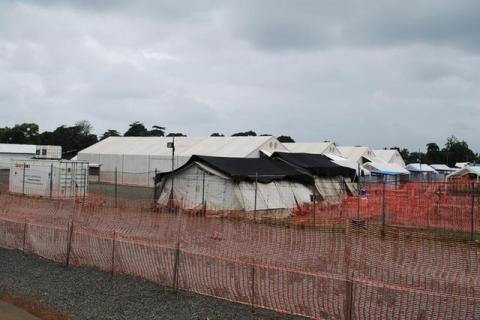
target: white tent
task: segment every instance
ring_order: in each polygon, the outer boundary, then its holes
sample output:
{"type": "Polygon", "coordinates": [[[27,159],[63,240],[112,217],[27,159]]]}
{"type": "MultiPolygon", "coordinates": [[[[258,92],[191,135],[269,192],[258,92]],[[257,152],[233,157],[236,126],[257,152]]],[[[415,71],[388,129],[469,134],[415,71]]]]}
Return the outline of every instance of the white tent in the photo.
{"type": "Polygon", "coordinates": [[[309,203],[311,200],[312,190],[298,180],[310,177],[282,162],[275,162],[269,159],[250,159],[207,157],[196,156],[183,166],[172,173],[162,174],[158,184],[159,194],[158,203],[162,206],[167,206],[172,198],[182,209],[193,210],[200,210],[222,212],[235,211],[246,212],[259,211],[263,214],[272,214],[276,216],[286,216],[290,214],[292,209],[304,203],[309,203]],[[255,171],[261,171],[255,175],[251,175],[255,171]]]}
{"type": "Polygon", "coordinates": [[[374,162],[378,161],[383,162],[383,160],[378,160],[374,151],[368,147],[362,146],[339,146],[338,148],[343,156],[344,157],[354,162],[362,164],[366,162],[374,162]]]}
{"type": "Polygon", "coordinates": [[[405,163],[401,155],[398,151],[397,149],[375,149],[373,151],[378,159],[380,159],[388,163],[396,164],[404,168],[405,167],[405,163]]]}
{"type": "Polygon", "coordinates": [[[321,154],[329,154],[337,156],[342,157],[342,154],[335,144],[331,142],[297,142],[293,143],[282,143],[290,152],[298,153],[321,154]]]}
{"type": "MultiPolygon", "coordinates": [[[[154,171],[163,172],[170,171],[172,167],[172,149],[166,145],[174,139],[170,137],[109,137],[79,152],[77,159],[100,165],[100,179],[94,179],[106,182],[113,182],[115,169],[118,171],[117,182],[121,184],[148,186],[153,186],[154,171]]],[[[271,136],[261,136],[251,137],[175,137],[175,157],[173,163],[174,169],[182,166],[193,155],[221,156],[226,157],[259,158],[261,150],[287,150],[276,138],[271,136]]]]}
{"type": "Polygon", "coordinates": [[[395,163],[377,162],[368,162],[363,165],[363,167],[367,169],[372,173],[376,174],[389,175],[406,175],[410,174],[410,172],[402,166],[395,163]]]}
{"type": "Polygon", "coordinates": [[[480,175],[480,167],[476,166],[464,166],[463,168],[458,170],[458,171],[452,173],[447,176],[447,179],[453,179],[462,178],[466,176],[468,176],[475,177],[478,182],[480,175]]]}

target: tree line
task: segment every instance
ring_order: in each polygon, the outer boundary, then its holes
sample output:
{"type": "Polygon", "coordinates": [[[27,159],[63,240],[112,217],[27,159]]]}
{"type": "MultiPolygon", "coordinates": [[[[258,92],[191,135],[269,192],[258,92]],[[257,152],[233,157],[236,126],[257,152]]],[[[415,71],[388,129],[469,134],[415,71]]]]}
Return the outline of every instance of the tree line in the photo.
{"type": "MultiPolygon", "coordinates": [[[[86,120],[76,122],[73,126],[62,125],[51,131],[46,131],[40,132],[39,125],[35,123],[24,123],[15,125],[12,127],[0,127],[0,143],[34,144],[49,145],[58,145],[62,146],[64,158],[70,158],[76,155],[78,151],[82,150],[99,141],[109,137],[120,136],[132,136],[185,137],[186,135],[182,133],[174,132],[166,133],[166,127],[155,125],[148,129],[143,123],[136,121],[130,124],[128,129],[123,134],[116,130],[112,129],[105,131],[102,135],[98,136],[92,133],[93,126],[86,120]]],[[[480,155],[471,150],[466,142],[458,139],[454,136],[450,136],[447,140],[444,147],[440,148],[438,144],[433,142],[427,144],[425,152],[418,151],[412,152],[405,148],[393,147],[389,149],[396,149],[399,151],[406,163],[411,163],[418,162],[430,164],[439,164],[443,163],[453,167],[458,162],[480,162],[480,155]]],[[[255,131],[251,130],[232,134],[232,136],[258,136],[255,131]]],[[[292,137],[286,135],[282,135],[277,138],[281,142],[295,142],[292,137]]],[[[209,135],[212,137],[223,137],[226,135],[216,132],[209,135]]],[[[270,136],[270,134],[259,134],[259,136],[270,136]]]]}

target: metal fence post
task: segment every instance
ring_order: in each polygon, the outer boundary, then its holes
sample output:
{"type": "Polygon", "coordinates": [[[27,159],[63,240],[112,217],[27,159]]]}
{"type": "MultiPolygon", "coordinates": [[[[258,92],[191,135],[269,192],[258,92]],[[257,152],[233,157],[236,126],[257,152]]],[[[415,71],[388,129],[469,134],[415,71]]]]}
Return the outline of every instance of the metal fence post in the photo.
{"type": "Polygon", "coordinates": [[[252,313],[254,313],[256,300],[255,293],[255,258],[252,257],[251,267],[252,265],[251,272],[251,309],[252,313]]]}
{"type": "Polygon", "coordinates": [[[117,208],[117,199],[118,189],[117,191],[118,174],[117,167],[115,167],[114,179],[115,181],[114,191],[115,195],[115,208],[117,208]]]}
{"type": "Polygon", "coordinates": [[[156,179],[158,172],[156,167],[154,171],[154,176],[153,181],[154,179],[153,198],[153,207],[154,209],[156,204],[157,198],[157,183],[156,179]]]}
{"type": "Polygon", "coordinates": [[[111,269],[111,275],[114,276],[115,268],[115,245],[116,235],[116,231],[113,232],[112,245],[112,252],[111,269]]]}
{"type": "Polygon", "coordinates": [[[66,267],[69,267],[70,259],[71,246],[72,242],[73,234],[73,230],[74,226],[72,221],[69,225],[68,232],[67,246],[66,259],[66,267]]]}
{"type": "Polygon", "coordinates": [[[382,238],[385,234],[386,218],[386,207],[385,209],[386,201],[386,177],[387,176],[383,175],[382,198],[382,229],[381,234],[382,232],[382,238]]]}
{"type": "Polygon", "coordinates": [[[25,195],[25,184],[26,168],[26,164],[24,161],[23,170],[22,185],[22,194],[25,195]]]}
{"type": "Polygon", "coordinates": [[[23,253],[25,253],[26,241],[27,225],[27,219],[25,216],[24,223],[23,238],[23,242],[22,249],[23,253]]]}
{"type": "Polygon", "coordinates": [[[205,171],[203,171],[202,184],[202,205],[203,213],[205,216],[206,212],[206,207],[205,190],[205,171]]]}
{"type": "Polygon", "coordinates": [[[360,200],[361,192],[360,187],[361,189],[360,180],[360,175],[361,177],[360,170],[360,165],[358,162],[357,185],[357,220],[361,219],[360,218],[360,200]]]}
{"type": "Polygon", "coordinates": [[[317,197],[316,188],[314,184],[313,189],[313,224],[315,227],[316,223],[316,195],[317,197]]]}
{"type": "Polygon", "coordinates": [[[53,187],[53,163],[51,164],[50,173],[50,181],[49,185],[50,191],[49,189],[50,193],[50,199],[52,199],[53,187]]]}
{"type": "Polygon", "coordinates": [[[473,181],[471,184],[471,225],[470,240],[472,241],[474,240],[475,226],[475,214],[474,210],[475,204],[475,184],[473,181]]]}
{"type": "Polygon", "coordinates": [[[254,202],[254,216],[255,214],[254,218],[256,218],[257,204],[257,200],[258,184],[258,173],[256,173],[255,178],[255,185],[254,202]]]}
{"type": "Polygon", "coordinates": [[[180,241],[177,241],[177,245],[176,247],[174,259],[173,274],[173,287],[176,292],[178,288],[179,277],[178,276],[179,263],[180,249],[180,241]]]}

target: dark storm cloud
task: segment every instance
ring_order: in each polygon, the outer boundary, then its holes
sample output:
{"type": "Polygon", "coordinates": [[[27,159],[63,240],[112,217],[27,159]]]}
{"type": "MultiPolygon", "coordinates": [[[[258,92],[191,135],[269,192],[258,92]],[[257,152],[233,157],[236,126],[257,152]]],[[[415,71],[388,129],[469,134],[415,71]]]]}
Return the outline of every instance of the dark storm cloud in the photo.
{"type": "Polygon", "coordinates": [[[209,1],[96,1],[24,0],[0,3],[0,107],[3,112],[1,126],[27,121],[38,121],[43,129],[51,129],[63,123],[70,124],[79,119],[90,119],[99,134],[110,128],[125,131],[130,121],[139,120],[149,125],[166,125],[168,130],[196,135],[254,129],[260,133],[289,134],[300,140],[321,141],[328,139],[343,144],[369,144],[378,147],[400,145],[417,148],[432,140],[441,143],[452,133],[468,141],[479,151],[480,139],[475,131],[480,114],[480,58],[476,33],[480,26],[480,2],[467,0],[456,1],[432,0],[402,2],[386,0],[358,1],[279,0],[209,1]]]}

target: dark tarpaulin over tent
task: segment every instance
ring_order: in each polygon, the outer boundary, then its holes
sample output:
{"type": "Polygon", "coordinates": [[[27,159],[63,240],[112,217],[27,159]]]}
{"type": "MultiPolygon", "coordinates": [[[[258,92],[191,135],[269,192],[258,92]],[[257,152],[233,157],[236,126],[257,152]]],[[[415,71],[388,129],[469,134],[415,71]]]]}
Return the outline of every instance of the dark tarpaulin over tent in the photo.
{"type": "Polygon", "coordinates": [[[307,171],[311,174],[319,176],[328,177],[335,177],[339,176],[348,177],[354,177],[356,173],[356,170],[346,167],[341,166],[331,161],[327,156],[319,154],[299,153],[292,153],[276,152],[272,154],[271,159],[280,160],[291,165],[301,168],[307,171]]]}
{"type": "MultiPolygon", "coordinates": [[[[273,181],[284,180],[293,181],[308,184],[312,184],[314,180],[312,176],[306,172],[304,172],[287,163],[266,158],[234,158],[224,157],[202,156],[194,155],[182,166],[174,170],[175,173],[184,169],[193,163],[197,162],[216,170],[238,182],[241,181],[257,181],[261,183],[268,183],[273,181]]],[[[156,182],[159,182],[162,177],[173,174],[172,172],[165,172],[157,175],[156,182]]]]}

